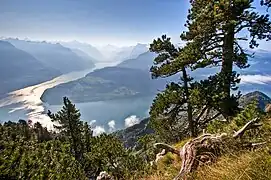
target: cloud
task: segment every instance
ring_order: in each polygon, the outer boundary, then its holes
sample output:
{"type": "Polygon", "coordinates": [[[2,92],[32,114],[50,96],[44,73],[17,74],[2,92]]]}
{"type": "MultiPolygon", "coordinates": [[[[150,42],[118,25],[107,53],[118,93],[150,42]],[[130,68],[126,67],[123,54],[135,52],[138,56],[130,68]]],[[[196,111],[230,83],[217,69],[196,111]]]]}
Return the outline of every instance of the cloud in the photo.
{"type": "Polygon", "coordinates": [[[111,132],[115,130],[115,122],[116,121],[112,120],[108,122],[109,130],[111,132]]]}
{"type": "Polygon", "coordinates": [[[241,84],[261,84],[263,85],[268,83],[271,82],[271,75],[244,75],[240,76],[241,78],[241,84]]]}
{"type": "Polygon", "coordinates": [[[106,132],[104,128],[101,126],[96,126],[93,130],[93,135],[96,136],[100,135],[101,134],[106,132]]]}
{"type": "Polygon", "coordinates": [[[130,127],[134,125],[139,123],[140,121],[140,119],[135,116],[137,115],[133,115],[131,116],[126,118],[125,121],[125,127],[130,127]]]}
{"type": "Polygon", "coordinates": [[[96,120],[92,120],[88,123],[91,125],[94,125],[96,122],[96,120]]]}

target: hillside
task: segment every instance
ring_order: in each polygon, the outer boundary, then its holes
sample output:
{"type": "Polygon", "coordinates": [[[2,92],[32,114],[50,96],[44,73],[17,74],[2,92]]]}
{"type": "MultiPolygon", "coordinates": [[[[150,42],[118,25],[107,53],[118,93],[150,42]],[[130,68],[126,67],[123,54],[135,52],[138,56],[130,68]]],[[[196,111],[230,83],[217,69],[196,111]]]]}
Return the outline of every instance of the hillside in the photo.
{"type": "Polygon", "coordinates": [[[51,67],[61,72],[62,73],[68,73],[74,71],[82,70],[94,67],[94,66],[93,62],[85,60],[79,56],[70,49],[65,47],[58,43],[56,44],[49,43],[45,42],[41,42],[27,41],[15,39],[7,39],[7,41],[14,45],[17,48],[27,52],[33,56],[38,60],[45,65],[49,67],[51,67]]]}
{"type": "Polygon", "coordinates": [[[88,62],[92,64],[95,62],[96,62],[98,61],[94,58],[90,56],[86,53],[83,51],[79,49],[71,49],[72,51],[73,52],[78,56],[85,60],[85,62],[88,62]]]}
{"type": "Polygon", "coordinates": [[[51,79],[61,74],[59,71],[52,68],[44,65],[40,62],[34,57],[28,53],[17,48],[8,42],[4,41],[0,41],[0,60],[1,58],[0,75],[1,79],[0,86],[0,97],[9,92],[18,89],[28,86],[40,83],[51,79]]]}
{"type": "Polygon", "coordinates": [[[103,55],[107,61],[114,61],[121,62],[128,59],[133,59],[139,56],[139,55],[148,51],[148,48],[146,44],[142,44],[138,43],[138,44],[130,46],[121,46],[121,47],[109,44],[104,46],[98,47],[99,50],[103,55]]]}
{"type": "Polygon", "coordinates": [[[258,102],[258,107],[263,110],[264,110],[264,109],[267,104],[271,104],[271,98],[267,96],[267,95],[262,92],[258,91],[255,91],[248,93],[242,96],[239,101],[240,105],[240,106],[244,107],[248,105],[250,102],[254,101],[258,102]]]}
{"type": "Polygon", "coordinates": [[[153,95],[157,92],[157,89],[161,89],[164,85],[164,81],[160,80],[152,80],[148,71],[142,71],[144,70],[126,68],[114,67],[107,67],[102,69],[96,70],[86,75],[85,77],[78,80],[63,84],[61,84],[51,89],[47,89],[42,96],[42,100],[50,104],[61,104],[63,95],[68,97],[75,102],[81,102],[102,101],[107,100],[127,98],[134,97],[140,97],[144,96],[153,95]]]}
{"type": "Polygon", "coordinates": [[[138,138],[139,138],[147,134],[151,134],[155,132],[149,127],[148,126],[149,122],[149,118],[145,118],[138,124],[136,124],[132,126],[125,129],[114,132],[113,134],[117,136],[124,144],[124,146],[128,148],[137,146],[137,142],[138,138]]]}
{"type": "Polygon", "coordinates": [[[148,48],[146,44],[141,44],[139,43],[134,46],[122,47],[115,50],[114,60],[121,61],[126,61],[128,59],[133,59],[137,58],[140,55],[148,51],[148,48]]]}
{"type": "Polygon", "coordinates": [[[153,64],[153,60],[156,56],[155,54],[148,51],[148,52],[143,53],[139,55],[135,58],[126,60],[117,65],[119,67],[134,68],[136,69],[149,70],[150,68],[153,64]]]}
{"type": "MultiPolygon", "coordinates": [[[[125,129],[121,130],[118,131],[114,133],[124,144],[127,147],[136,147],[138,138],[139,138],[147,134],[149,134],[153,133],[153,131],[150,127],[146,126],[149,124],[149,118],[145,118],[147,119],[143,119],[140,123],[125,129]]],[[[241,107],[244,107],[254,101],[258,102],[259,106],[262,109],[260,110],[264,110],[265,106],[270,103],[271,105],[271,98],[267,96],[267,95],[263,93],[258,91],[254,91],[246,94],[241,97],[239,101],[241,107]]]]}

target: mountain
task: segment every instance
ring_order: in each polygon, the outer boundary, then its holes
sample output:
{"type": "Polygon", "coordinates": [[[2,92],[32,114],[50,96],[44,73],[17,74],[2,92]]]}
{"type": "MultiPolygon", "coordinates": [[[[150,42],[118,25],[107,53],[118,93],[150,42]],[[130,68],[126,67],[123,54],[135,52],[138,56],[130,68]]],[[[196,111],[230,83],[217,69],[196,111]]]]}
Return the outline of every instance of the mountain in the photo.
{"type": "Polygon", "coordinates": [[[156,56],[156,54],[148,51],[146,52],[141,54],[135,58],[126,60],[117,65],[119,67],[132,68],[145,70],[149,70],[152,65],[153,65],[153,61],[156,56]]]}
{"type": "Polygon", "coordinates": [[[51,89],[47,89],[42,96],[42,100],[50,104],[61,104],[63,95],[69,98],[74,102],[83,102],[100,101],[116,99],[128,98],[137,97],[139,98],[143,96],[153,95],[157,93],[157,89],[163,89],[165,82],[164,80],[152,80],[148,71],[144,71],[139,69],[135,69],[116,67],[107,67],[102,69],[97,70],[86,75],[85,77],[78,80],[63,84],[61,84],[51,89]]]}
{"type": "Polygon", "coordinates": [[[149,51],[148,46],[149,45],[145,44],[138,43],[132,50],[130,54],[130,57],[128,58],[134,59],[132,58],[137,58],[139,55],[148,51],[149,51]]]}
{"type": "Polygon", "coordinates": [[[148,48],[146,44],[141,44],[139,43],[134,46],[129,46],[119,47],[112,45],[108,45],[101,47],[98,48],[109,61],[116,61],[121,62],[128,59],[132,59],[135,58],[141,54],[148,51],[148,48]]]}
{"type": "Polygon", "coordinates": [[[271,98],[267,96],[267,95],[262,92],[258,91],[253,91],[255,92],[250,92],[242,96],[239,101],[240,105],[240,106],[244,107],[246,106],[253,101],[259,102],[258,103],[258,105],[261,110],[264,110],[266,105],[269,104],[271,104],[271,98]]]}
{"type": "Polygon", "coordinates": [[[82,43],[77,41],[73,41],[69,42],[58,42],[62,45],[68,48],[82,51],[83,52],[88,55],[90,59],[92,59],[93,62],[105,61],[105,58],[101,52],[95,47],[91,45],[86,43],[82,43]]]}
{"type": "Polygon", "coordinates": [[[108,44],[109,45],[101,46],[97,47],[99,51],[100,51],[107,61],[113,61],[118,59],[116,58],[115,58],[118,53],[123,50],[123,48],[108,44]]]}
{"type": "Polygon", "coordinates": [[[0,41],[0,58],[1,62],[0,69],[0,75],[1,79],[0,84],[0,97],[9,92],[32,85],[40,83],[51,79],[61,74],[61,72],[49,67],[44,65],[40,62],[34,57],[28,53],[15,47],[15,46],[8,42],[4,41],[0,41]]]}
{"type": "Polygon", "coordinates": [[[75,54],[76,52],[76,54],[87,62],[91,63],[92,65],[95,61],[96,62],[98,61],[92,57],[89,56],[89,55],[82,51],[78,49],[71,49],[75,54]]]}
{"type": "Polygon", "coordinates": [[[61,72],[62,73],[68,73],[73,71],[77,71],[94,67],[94,66],[93,62],[88,61],[82,58],[75,53],[70,49],[65,47],[58,43],[56,44],[48,43],[44,41],[43,42],[39,42],[27,41],[15,39],[7,39],[7,41],[14,45],[17,48],[29,53],[42,63],[47,66],[55,69],[61,72]]]}

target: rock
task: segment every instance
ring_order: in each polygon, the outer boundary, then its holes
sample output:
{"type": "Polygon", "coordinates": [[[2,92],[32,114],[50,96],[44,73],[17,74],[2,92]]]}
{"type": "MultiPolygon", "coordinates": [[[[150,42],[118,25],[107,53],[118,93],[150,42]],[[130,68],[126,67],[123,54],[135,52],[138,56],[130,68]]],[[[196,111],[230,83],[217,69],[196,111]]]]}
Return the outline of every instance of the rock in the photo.
{"type": "Polygon", "coordinates": [[[113,180],[113,177],[106,172],[107,171],[102,171],[103,172],[100,172],[99,176],[95,179],[97,180],[113,180]]]}

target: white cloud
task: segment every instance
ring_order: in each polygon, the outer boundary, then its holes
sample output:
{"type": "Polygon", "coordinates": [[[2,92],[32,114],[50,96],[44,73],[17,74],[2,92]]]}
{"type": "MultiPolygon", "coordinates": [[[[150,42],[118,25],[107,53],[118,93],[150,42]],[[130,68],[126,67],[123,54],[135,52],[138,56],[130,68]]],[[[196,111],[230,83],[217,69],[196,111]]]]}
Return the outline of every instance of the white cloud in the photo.
{"type": "Polygon", "coordinates": [[[240,76],[241,78],[241,83],[244,84],[261,84],[263,85],[268,83],[271,82],[271,75],[244,75],[240,76]]]}
{"type": "Polygon", "coordinates": [[[112,120],[108,122],[109,130],[111,132],[115,130],[115,122],[116,121],[112,120]]]}
{"type": "Polygon", "coordinates": [[[133,115],[131,116],[126,118],[125,121],[125,127],[130,127],[134,125],[139,123],[140,121],[140,119],[135,116],[137,115],[133,115]]]}
{"type": "Polygon", "coordinates": [[[96,122],[96,120],[92,120],[88,123],[91,125],[94,125],[96,122]]]}
{"type": "Polygon", "coordinates": [[[93,130],[93,135],[96,136],[100,135],[101,134],[106,132],[104,128],[100,126],[96,126],[93,130]]]}

